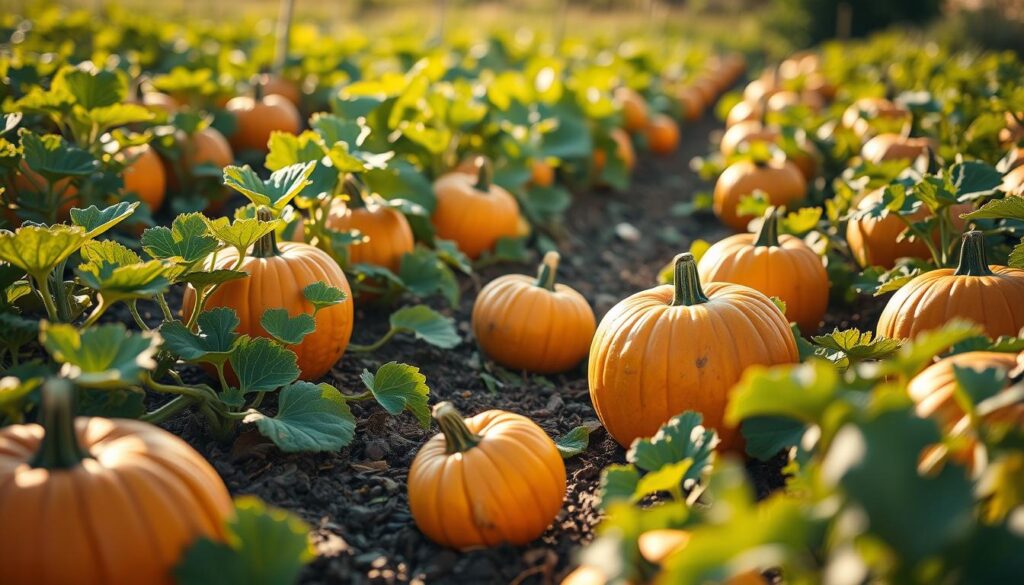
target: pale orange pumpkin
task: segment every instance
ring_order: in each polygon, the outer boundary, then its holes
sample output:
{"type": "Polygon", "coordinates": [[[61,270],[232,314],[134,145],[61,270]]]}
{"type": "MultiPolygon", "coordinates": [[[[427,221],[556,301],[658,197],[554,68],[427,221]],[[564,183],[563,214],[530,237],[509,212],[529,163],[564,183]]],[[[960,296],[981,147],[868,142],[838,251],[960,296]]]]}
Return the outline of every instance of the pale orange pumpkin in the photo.
{"type": "Polygon", "coordinates": [[[164,167],[157,152],[147,144],[127,149],[124,155],[128,163],[123,172],[124,192],[135,195],[153,211],[157,211],[162,205],[166,196],[167,182],[164,167]]]}
{"type": "MultiPolygon", "coordinates": [[[[322,377],[339,361],[348,345],[353,327],[353,306],[349,284],[338,264],[325,252],[307,244],[296,242],[285,242],[278,244],[272,232],[256,243],[237,269],[249,273],[248,277],[223,283],[207,300],[206,308],[227,307],[236,310],[240,323],[236,331],[249,336],[270,337],[259,322],[267,309],[284,308],[292,316],[302,313],[313,315],[315,307],[304,297],[303,288],[318,282],[323,282],[343,291],[347,300],[316,312],[314,332],[306,336],[300,344],[288,347],[296,354],[301,379],[311,381],[322,377]]],[[[230,248],[217,252],[215,264],[207,263],[207,269],[231,269],[238,261],[238,251],[230,248]]],[[[184,291],[182,312],[187,321],[195,307],[196,296],[193,288],[189,285],[184,291]]],[[[261,208],[258,212],[260,219],[270,220],[269,211],[261,208]]]]}
{"type": "Polygon", "coordinates": [[[786,90],[778,92],[772,95],[766,102],[766,109],[770,112],[780,112],[792,108],[800,106],[807,107],[813,112],[820,112],[825,106],[824,100],[818,93],[809,91],[798,92],[786,90]]]}
{"type": "Polygon", "coordinates": [[[964,235],[958,269],[937,269],[918,275],[902,287],[889,299],[878,321],[877,335],[897,339],[912,339],[920,333],[941,327],[954,318],[968,320],[980,326],[985,334],[993,339],[1003,335],[1016,337],[1024,326],[1024,270],[987,264],[984,234],[979,231],[971,231],[964,235]]]}
{"type": "Polygon", "coordinates": [[[737,153],[742,145],[750,145],[756,143],[761,143],[781,145],[782,141],[782,135],[778,130],[767,127],[758,120],[737,121],[731,125],[722,136],[720,143],[720,152],[727,157],[737,153]]]}
{"type": "MultiPolygon", "coordinates": [[[[907,389],[911,399],[915,402],[917,414],[923,418],[933,418],[945,428],[950,428],[966,414],[955,399],[954,394],[958,384],[954,367],[982,370],[992,368],[1010,371],[1017,367],[1017,355],[1010,353],[975,351],[957,354],[943,359],[931,365],[911,379],[907,389]]],[[[1024,407],[1018,404],[1010,407],[1000,415],[1011,416],[1024,424],[1024,407]]]]}
{"type": "Polygon", "coordinates": [[[473,332],[482,350],[499,364],[512,369],[540,373],[553,373],[565,371],[577,365],[587,355],[596,325],[596,320],[592,310],[584,297],[567,285],[555,283],[560,255],[556,252],[549,252],[544,258],[536,278],[523,275],[504,275],[493,280],[482,289],[473,305],[472,318],[473,332]]]}
{"type": "Polygon", "coordinates": [[[612,308],[598,326],[591,348],[588,375],[590,393],[595,411],[609,434],[623,446],[629,446],[636,438],[651,436],[672,417],[690,409],[702,413],[706,427],[717,429],[725,449],[737,448],[741,442],[737,429],[725,426],[724,417],[730,390],[748,366],[796,363],[799,358],[793,335],[783,314],[765,294],[741,285],[716,282],[701,285],[695,260],[691,254],[679,254],[674,261],[674,285],[664,285],[632,295],[612,308]]]}
{"type": "Polygon", "coordinates": [[[326,220],[326,227],[339,232],[357,230],[367,239],[363,243],[348,245],[348,259],[350,264],[364,263],[386,268],[397,274],[403,255],[413,252],[415,241],[409,222],[403,214],[377,195],[365,195],[362,190],[351,178],[347,178],[344,185],[348,198],[347,202],[337,199],[332,204],[326,220]]]}
{"type": "Polygon", "coordinates": [[[295,105],[286,97],[276,94],[264,95],[262,85],[256,84],[254,96],[240,96],[233,98],[227,102],[225,109],[236,117],[237,128],[230,138],[230,144],[236,151],[249,150],[268,152],[268,139],[275,130],[296,135],[301,129],[302,125],[301,115],[295,105]]]}
{"type": "Polygon", "coordinates": [[[729,282],[750,287],[770,297],[777,297],[786,303],[786,318],[797,323],[803,333],[810,334],[817,330],[828,304],[830,282],[820,256],[800,239],[791,235],[778,235],[776,208],[769,208],[758,234],[736,234],[716,243],[705,252],[698,265],[701,280],[705,282],[729,282]]]}
{"type": "Polygon", "coordinates": [[[618,102],[622,110],[623,118],[623,128],[629,132],[635,132],[643,130],[648,125],[649,114],[647,102],[636,90],[623,86],[616,89],[614,93],[615,100],[618,102]]]}
{"type": "Polygon", "coordinates": [[[680,105],[680,110],[684,119],[688,121],[694,121],[698,120],[703,116],[706,104],[701,93],[691,86],[685,86],[680,89],[677,97],[680,105]]]}
{"type": "Polygon", "coordinates": [[[550,163],[543,159],[533,159],[530,163],[530,169],[531,173],[530,184],[536,187],[551,187],[555,182],[555,167],[550,163]]]}
{"type": "Polygon", "coordinates": [[[1024,164],[1019,163],[1004,175],[1001,188],[1008,196],[1024,196],[1024,164]]]}
{"type": "Polygon", "coordinates": [[[0,516],[5,524],[0,536],[4,562],[0,564],[0,582],[45,585],[83,584],[92,585],[173,584],[173,571],[187,547],[200,537],[223,540],[224,524],[232,512],[232,503],[225,485],[210,465],[181,439],[153,425],[132,420],[74,417],[72,401],[74,390],[68,382],[54,380],[44,385],[40,424],[13,425],[0,429],[0,516]]]}
{"type": "Polygon", "coordinates": [[[864,160],[877,164],[885,161],[900,160],[912,161],[934,149],[932,141],[926,138],[910,138],[891,133],[884,133],[876,136],[864,144],[861,151],[861,155],[864,160]]]}
{"type": "Polygon", "coordinates": [[[410,511],[418,527],[427,537],[441,545],[463,550],[501,544],[524,545],[539,537],[560,511],[566,491],[566,477],[564,464],[555,444],[539,426],[522,415],[496,410],[487,411],[464,420],[451,403],[443,402],[434,406],[433,415],[442,432],[426,442],[416,455],[410,468],[407,481],[410,511]]]}
{"type": "MultiPolygon", "coordinates": [[[[636,153],[631,140],[627,132],[620,128],[615,128],[610,131],[609,135],[614,144],[616,152],[616,156],[622,160],[627,171],[631,171],[635,168],[636,162],[636,153]]],[[[595,176],[600,176],[607,162],[607,155],[605,151],[601,149],[595,149],[593,152],[593,171],[595,176]]]]}
{"type": "Polygon", "coordinates": [[[644,129],[648,147],[652,152],[658,155],[667,155],[671,154],[677,150],[680,142],[680,132],[678,124],[670,117],[664,114],[656,114],[651,119],[649,124],[645,130],[644,129]]]}
{"type": "Polygon", "coordinates": [[[268,75],[263,85],[264,95],[279,95],[285,98],[297,107],[300,105],[302,94],[299,85],[291,80],[275,75],[268,75]]]}
{"type": "Polygon", "coordinates": [[[713,212],[723,223],[737,231],[745,231],[750,219],[739,214],[737,209],[741,199],[758,191],[762,192],[767,198],[770,205],[785,206],[802,199],[806,196],[807,184],[798,167],[792,161],[762,161],[740,160],[727,167],[719,177],[716,183],[713,194],[713,212]]]}
{"type": "Polygon", "coordinates": [[[452,172],[441,176],[433,183],[437,202],[431,218],[438,237],[456,242],[462,252],[472,259],[477,259],[485,252],[493,250],[498,240],[504,237],[515,237],[521,234],[520,211],[515,197],[502,187],[492,183],[490,162],[483,157],[476,157],[477,175],[460,172],[452,172]]]}
{"type": "Polygon", "coordinates": [[[880,122],[887,127],[896,124],[904,124],[910,121],[911,113],[907,109],[884,98],[866,97],[857,100],[845,109],[841,118],[841,124],[845,127],[852,129],[860,136],[864,137],[873,130],[872,126],[880,122]]]}
{"type": "Polygon", "coordinates": [[[740,123],[747,122],[760,122],[764,113],[764,109],[760,104],[743,101],[739,101],[730,110],[727,115],[726,122],[726,127],[730,128],[740,123]]]}

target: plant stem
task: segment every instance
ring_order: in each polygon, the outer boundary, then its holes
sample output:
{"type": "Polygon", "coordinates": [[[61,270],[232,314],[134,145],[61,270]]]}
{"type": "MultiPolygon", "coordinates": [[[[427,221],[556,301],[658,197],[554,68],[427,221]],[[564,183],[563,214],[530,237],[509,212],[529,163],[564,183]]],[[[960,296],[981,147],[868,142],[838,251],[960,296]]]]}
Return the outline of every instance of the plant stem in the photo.
{"type": "Polygon", "coordinates": [[[162,312],[164,320],[169,322],[174,320],[173,314],[167,302],[164,294],[160,293],[155,297],[162,312]]]}
{"type": "Polygon", "coordinates": [[[373,392],[368,390],[358,394],[348,395],[343,394],[343,398],[347,401],[361,401],[373,398],[373,392]]]}
{"type": "Polygon", "coordinates": [[[380,348],[398,333],[400,332],[400,329],[392,327],[377,341],[368,345],[352,344],[348,346],[349,351],[358,352],[372,352],[380,348]]]}
{"type": "Polygon", "coordinates": [[[778,235],[777,209],[775,206],[769,206],[765,213],[763,221],[755,239],[754,245],[760,247],[777,247],[780,245],[778,235]]]}
{"type": "Polygon", "coordinates": [[[551,251],[546,253],[538,270],[538,274],[535,285],[550,291],[554,291],[557,280],[557,272],[560,260],[560,255],[555,251],[551,251]]]}
{"type": "Polygon", "coordinates": [[[895,215],[902,220],[910,232],[917,238],[924,243],[929,250],[931,256],[934,263],[939,267],[943,266],[942,255],[935,245],[930,234],[926,234],[921,230],[915,227],[913,223],[904,215],[897,213],[895,215]]]}
{"type": "Polygon", "coordinates": [[[156,381],[148,373],[144,373],[143,378],[143,382],[150,388],[155,391],[170,394],[187,396],[199,401],[206,403],[216,395],[210,388],[201,386],[193,386],[185,384],[177,385],[164,384],[156,381]]]}
{"type": "Polygon", "coordinates": [[[82,323],[82,328],[88,327],[94,324],[99,318],[109,307],[102,295],[97,295],[97,305],[86,320],[82,323]]]}
{"type": "Polygon", "coordinates": [[[683,253],[676,256],[674,260],[674,295],[670,306],[693,306],[710,301],[703,291],[701,285],[695,259],[691,253],[683,253]]]}
{"type": "Polygon", "coordinates": [[[479,444],[483,438],[471,432],[458,410],[448,400],[435,405],[432,411],[432,415],[445,437],[447,454],[452,454],[465,452],[479,444]]]}
{"type": "Polygon", "coordinates": [[[492,184],[493,172],[492,166],[490,161],[486,156],[477,156],[474,163],[477,171],[477,181],[473,188],[484,193],[489,193],[492,184]]]}
{"type": "Polygon", "coordinates": [[[49,280],[49,276],[45,274],[42,278],[32,277],[35,281],[47,313],[48,318],[52,321],[59,322],[59,317],[58,312],[50,291],[49,280]]]}
{"type": "Polygon", "coordinates": [[[179,412],[192,405],[196,401],[193,397],[185,395],[179,395],[174,398],[162,406],[141,416],[139,420],[154,424],[158,424],[167,420],[179,412]]]}
{"type": "Polygon", "coordinates": [[[137,306],[137,301],[133,300],[127,304],[130,312],[136,324],[144,331],[149,331],[150,329],[141,317],[138,311],[137,306]]]}
{"type": "MultiPolygon", "coordinates": [[[[253,247],[252,256],[259,258],[267,258],[276,256],[280,254],[277,244],[275,231],[270,231],[256,242],[253,247]]],[[[268,222],[273,220],[273,216],[269,208],[262,206],[256,210],[256,218],[261,221],[268,222]]],[[[244,251],[239,255],[244,257],[244,251]]]]}
{"type": "Polygon", "coordinates": [[[994,275],[987,263],[984,234],[976,229],[964,234],[962,244],[959,264],[954,274],[958,276],[989,276],[994,275]]]}
{"type": "Polygon", "coordinates": [[[74,399],[74,389],[69,381],[61,379],[52,379],[43,386],[42,395],[41,421],[44,431],[44,436],[37,451],[30,462],[31,467],[51,470],[70,469],[79,465],[83,459],[91,457],[87,450],[80,446],[76,433],[73,403],[74,399]]]}

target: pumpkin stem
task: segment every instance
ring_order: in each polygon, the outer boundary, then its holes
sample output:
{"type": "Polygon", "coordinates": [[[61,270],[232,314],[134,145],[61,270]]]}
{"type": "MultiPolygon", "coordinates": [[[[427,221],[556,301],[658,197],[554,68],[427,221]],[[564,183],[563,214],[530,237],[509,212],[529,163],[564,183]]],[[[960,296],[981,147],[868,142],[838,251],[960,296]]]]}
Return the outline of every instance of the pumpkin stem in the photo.
{"type": "Polygon", "coordinates": [[[363,191],[355,175],[350,174],[346,176],[343,185],[343,190],[348,198],[348,207],[353,209],[365,207],[365,202],[363,196],[363,191]]]}
{"type": "MultiPolygon", "coordinates": [[[[252,254],[253,257],[262,258],[274,257],[280,254],[276,240],[276,234],[273,230],[257,240],[253,247],[252,254]]],[[[274,219],[270,209],[265,206],[260,206],[256,211],[256,218],[261,221],[268,222],[274,219]]]]}
{"type": "Polygon", "coordinates": [[[963,234],[962,244],[959,264],[954,274],[958,276],[989,276],[994,274],[988,266],[986,255],[984,234],[976,229],[963,234]]]}
{"type": "Polygon", "coordinates": [[[555,291],[556,278],[560,257],[559,253],[555,251],[548,251],[545,255],[539,268],[536,282],[536,286],[552,291],[555,291]]]}
{"type": "Polygon", "coordinates": [[[254,102],[258,102],[263,99],[265,91],[265,85],[269,80],[267,70],[265,67],[261,69],[260,73],[253,78],[252,85],[253,98],[254,102]]]}
{"type": "Polygon", "coordinates": [[[764,218],[754,243],[755,246],[776,247],[780,245],[778,235],[777,208],[774,206],[769,206],[765,213],[764,218]]]}
{"type": "Polygon", "coordinates": [[[446,453],[451,454],[465,452],[479,444],[481,437],[471,432],[461,415],[451,402],[446,401],[436,404],[432,411],[432,416],[437,422],[445,438],[447,448],[446,453]]]}
{"type": "Polygon", "coordinates": [[[490,160],[486,157],[481,155],[476,157],[474,162],[477,172],[477,181],[474,188],[485,193],[489,192],[492,183],[493,175],[493,168],[490,160]]]}
{"type": "Polygon", "coordinates": [[[41,424],[44,430],[44,436],[37,451],[30,462],[31,467],[52,470],[69,469],[79,465],[82,460],[91,457],[87,450],[82,448],[77,439],[73,404],[74,390],[70,382],[62,379],[51,379],[42,387],[41,424]]]}
{"type": "Polygon", "coordinates": [[[674,258],[674,295],[670,306],[692,306],[708,302],[710,300],[702,290],[695,258],[691,253],[681,253],[674,258]]]}

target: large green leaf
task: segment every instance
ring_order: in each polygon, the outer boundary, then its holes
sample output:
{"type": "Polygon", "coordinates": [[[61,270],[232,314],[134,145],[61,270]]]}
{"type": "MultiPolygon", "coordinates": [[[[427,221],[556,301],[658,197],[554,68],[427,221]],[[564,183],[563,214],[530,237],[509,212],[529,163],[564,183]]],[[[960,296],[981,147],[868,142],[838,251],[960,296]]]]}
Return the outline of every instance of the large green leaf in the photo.
{"type": "Polygon", "coordinates": [[[103,209],[93,206],[84,209],[74,208],[70,210],[70,216],[72,223],[85,229],[89,238],[95,238],[130,216],[139,208],[140,202],[120,202],[103,209]]]}
{"type": "Polygon", "coordinates": [[[244,395],[251,392],[261,392],[272,391],[295,381],[300,373],[296,361],[296,355],[275,342],[265,338],[257,338],[241,337],[236,341],[229,358],[229,362],[238,379],[240,395],[244,395]]]}
{"type": "Polygon", "coordinates": [[[76,269],[82,283],[99,292],[106,302],[114,302],[120,300],[148,298],[166,291],[171,283],[168,277],[170,267],[161,260],[152,260],[144,262],[132,251],[113,241],[90,241],[85,244],[81,250],[84,262],[76,269]]]}
{"type": "Polygon", "coordinates": [[[441,314],[425,305],[419,305],[410,307],[405,307],[391,314],[389,320],[391,327],[399,331],[414,334],[416,338],[440,348],[449,349],[458,345],[462,341],[456,330],[454,320],[441,314]]]}
{"type": "Polygon", "coordinates": [[[272,440],[283,452],[297,452],[337,451],[350,443],[354,437],[356,422],[343,395],[335,388],[327,384],[316,385],[308,382],[297,382],[284,387],[279,394],[277,415],[270,417],[251,409],[243,421],[255,424],[262,434],[272,440]]]}
{"type": "Polygon", "coordinates": [[[163,339],[163,348],[184,360],[194,362],[203,361],[215,364],[221,364],[228,360],[238,335],[235,331],[240,322],[234,309],[220,307],[205,311],[197,318],[198,332],[194,333],[178,321],[165,322],[161,325],[160,332],[163,339]]]}
{"type": "Polygon", "coordinates": [[[1016,196],[1010,196],[1005,198],[990,201],[975,211],[960,216],[966,219],[1011,219],[1024,221],[1024,197],[1016,196]]]}
{"type": "Polygon", "coordinates": [[[289,316],[288,310],[283,308],[266,309],[261,317],[261,325],[271,337],[286,345],[297,345],[308,335],[314,332],[316,328],[316,322],[312,315],[305,313],[301,313],[293,317],[289,316]]]}
{"type": "Polygon", "coordinates": [[[189,267],[204,259],[219,247],[217,239],[210,234],[207,222],[200,213],[189,213],[176,216],[170,228],[160,226],[146,229],[141,238],[142,247],[152,258],[171,260],[189,267]]]}
{"type": "Polygon", "coordinates": [[[634,465],[611,464],[604,468],[600,480],[598,494],[601,508],[606,508],[612,503],[618,501],[632,502],[635,493],[640,480],[640,474],[634,465]]]}
{"type": "Polygon", "coordinates": [[[68,258],[90,239],[86,232],[82,227],[60,224],[50,227],[31,225],[25,225],[12,232],[0,229],[0,259],[17,267],[39,280],[44,278],[60,263],[68,258]]]}
{"type": "Polygon", "coordinates": [[[634,441],[627,453],[627,460],[643,470],[653,472],[665,466],[689,460],[687,479],[698,479],[712,464],[718,439],[714,430],[704,428],[702,424],[702,414],[688,411],[674,417],[661,427],[655,435],[648,439],[638,439],[634,441]]]}
{"type": "Polygon", "coordinates": [[[247,165],[243,167],[229,166],[224,168],[224,178],[225,184],[243,194],[256,206],[267,206],[279,211],[312,182],[309,179],[317,163],[312,161],[304,163],[297,163],[274,171],[267,180],[263,180],[247,165]]]}
{"type": "Polygon", "coordinates": [[[448,265],[433,252],[420,246],[414,252],[405,254],[400,262],[399,276],[402,281],[413,294],[425,297],[441,293],[453,307],[458,303],[459,291],[457,280],[448,265]]]}
{"type": "Polygon", "coordinates": [[[43,322],[40,328],[40,338],[44,347],[54,360],[62,365],[60,372],[62,376],[81,386],[94,388],[115,389],[138,383],[144,373],[157,367],[154,357],[157,351],[160,339],[158,335],[148,332],[131,332],[121,323],[94,326],[81,330],[69,324],[51,324],[43,322]]]}
{"type": "Polygon", "coordinates": [[[234,248],[243,254],[262,237],[275,231],[280,226],[281,220],[263,221],[254,218],[238,219],[231,221],[227,218],[222,217],[214,220],[206,220],[208,226],[211,233],[226,244],[234,248]]]}
{"type": "Polygon", "coordinates": [[[365,369],[360,378],[384,409],[392,415],[396,415],[406,410],[413,414],[423,428],[430,428],[431,416],[428,404],[429,389],[424,376],[416,366],[394,362],[383,364],[374,375],[365,369]]]}
{"type": "Polygon", "coordinates": [[[322,281],[318,281],[303,288],[303,294],[305,299],[314,305],[314,311],[317,312],[325,308],[344,302],[347,298],[345,292],[322,281]]]}
{"type": "Polygon", "coordinates": [[[983,162],[977,161],[966,161],[954,164],[949,170],[949,178],[953,185],[957,198],[961,201],[968,201],[992,194],[1002,184],[1002,176],[995,168],[983,162]]]}
{"type": "Polygon", "coordinates": [[[19,132],[23,149],[25,162],[29,168],[53,182],[61,178],[71,176],[84,176],[93,173],[99,166],[99,162],[88,152],[71,145],[59,135],[53,134],[41,136],[22,128],[19,132]]]}
{"type": "Polygon", "coordinates": [[[798,365],[785,365],[766,368],[756,366],[747,370],[741,380],[732,390],[725,418],[728,424],[737,425],[748,417],[772,415],[784,416],[808,423],[817,423],[826,409],[832,405],[839,390],[839,374],[834,365],[819,359],[814,359],[798,365]]]}
{"type": "Polygon", "coordinates": [[[63,72],[62,76],[58,76],[58,81],[71,95],[75,100],[76,104],[88,110],[120,104],[127,97],[128,87],[127,77],[114,71],[106,70],[90,71],[83,66],[63,72]]]}

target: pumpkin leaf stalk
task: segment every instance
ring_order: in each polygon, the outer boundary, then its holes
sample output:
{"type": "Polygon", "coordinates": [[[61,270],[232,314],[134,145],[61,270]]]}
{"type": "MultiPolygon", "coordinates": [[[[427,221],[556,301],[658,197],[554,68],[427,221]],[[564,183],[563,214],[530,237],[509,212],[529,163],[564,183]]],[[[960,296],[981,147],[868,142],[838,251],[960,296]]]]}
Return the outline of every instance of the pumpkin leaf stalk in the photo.
{"type": "MultiPolygon", "coordinates": [[[[253,245],[252,256],[259,258],[267,258],[276,256],[280,254],[277,244],[275,231],[272,230],[261,238],[253,245]]],[[[260,206],[256,211],[256,218],[261,221],[268,222],[274,219],[272,213],[268,207],[264,206],[260,206]]]]}
{"type": "Polygon", "coordinates": [[[438,424],[445,438],[447,448],[446,452],[450,454],[461,453],[467,451],[480,443],[481,437],[471,432],[461,415],[451,402],[445,401],[433,406],[432,415],[438,424]]]}
{"type": "Polygon", "coordinates": [[[674,260],[674,295],[670,306],[692,306],[708,302],[709,298],[703,292],[698,273],[696,261],[693,254],[687,252],[677,255],[674,260]]]}
{"type": "Polygon", "coordinates": [[[973,230],[964,234],[962,242],[960,260],[954,275],[959,276],[989,276],[994,274],[989,268],[986,255],[984,234],[980,231],[973,230]]]}
{"type": "Polygon", "coordinates": [[[778,234],[778,219],[777,208],[771,205],[765,212],[764,218],[755,240],[754,245],[760,247],[776,247],[780,246],[778,234]]]}
{"type": "Polygon", "coordinates": [[[538,270],[538,274],[536,282],[536,286],[543,288],[550,291],[554,291],[557,280],[557,272],[560,260],[560,255],[555,251],[551,251],[546,253],[538,270]]]}
{"type": "Polygon", "coordinates": [[[350,174],[345,179],[343,185],[343,190],[348,199],[347,206],[352,209],[361,208],[365,207],[365,201],[363,197],[363,191],[356,177],[350,174]]]}
{"type": "Polygon", "coordinates": [[[83,460],[91,457],[89,453],[80,446],[76,435],[73,403],[75,390],[69,381],[61,379],[55,379],[47,382],[42,389],[41,423],[44,430],[44,435],[39,448],[29,464],[34,468],[41,468],[51,470],[70,469],[76,467],[83,460]]]}
{"type": "Polygon", "coordinates": [[[486,193],[490,191],[493,178],[493,169],[492,164],[488,158],[484,156],[477,156],[474,161],[477,172],[477,181],[474,187],[477,190],[486,193]]]}

